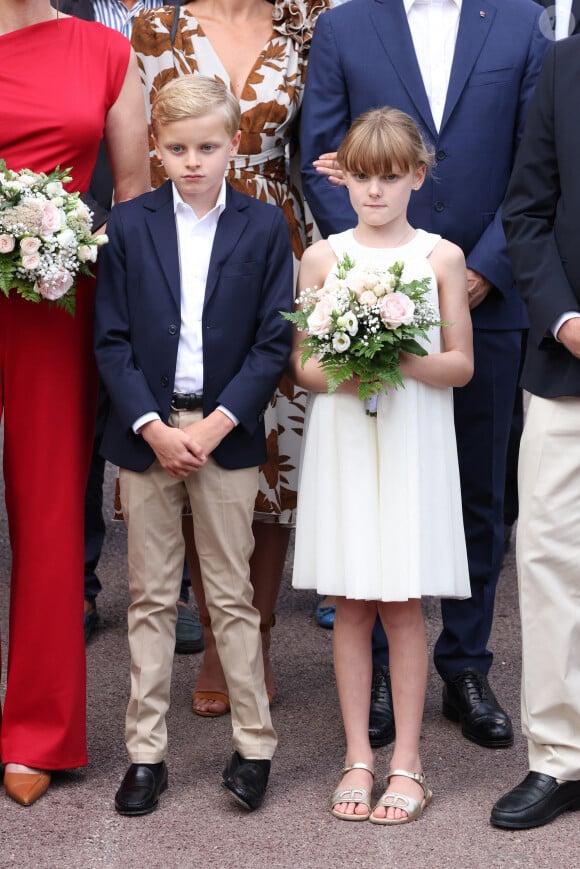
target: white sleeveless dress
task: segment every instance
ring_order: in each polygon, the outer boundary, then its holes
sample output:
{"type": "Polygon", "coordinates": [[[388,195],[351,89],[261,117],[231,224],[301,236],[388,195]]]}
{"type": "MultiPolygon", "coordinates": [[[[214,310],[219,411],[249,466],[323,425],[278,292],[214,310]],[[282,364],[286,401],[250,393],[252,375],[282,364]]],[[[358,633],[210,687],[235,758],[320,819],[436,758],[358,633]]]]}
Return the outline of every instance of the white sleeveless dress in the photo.
{"type": "MultiPolygon", "coordinates": [[[[428,595],[461,598],[470,597],[453,414],[453,389],[436,388],[408,378],[404,388],[379,394],[377,417],[366,416],[363,402],[353,395],[312,393],[307,409],[299,486],[293,582],[294,588],[315,589],[321,594],[368,600],[403,601],[428,595]]],[[[351,229],[327,239],[339,260],[346,251],[358,266],[373,265],[385,269],[397,261],[405,261],[403,280],[431,277],[431,303],[439,310],[436,278],[427,258],[441,237],[419,229],[408,244],[392,249],[375,249],[358,244],[351,229]]],[[[430,353],[440,352],[440,329],[431,329],[427,348],[430,353]]]]}

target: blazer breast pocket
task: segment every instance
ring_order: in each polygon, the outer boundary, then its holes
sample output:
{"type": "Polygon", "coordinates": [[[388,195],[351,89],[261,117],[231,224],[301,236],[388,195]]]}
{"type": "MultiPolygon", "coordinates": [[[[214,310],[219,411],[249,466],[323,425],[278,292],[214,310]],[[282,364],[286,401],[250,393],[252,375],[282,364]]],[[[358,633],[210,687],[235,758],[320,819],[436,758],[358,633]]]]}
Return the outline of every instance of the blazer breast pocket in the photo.
{"type": "Polygon", "coordinates": [[[515,67],[507,67],[498,69],[478,70],[472,72],[467,85],[469,87],[477,87],[501,84],[511,81],[514,77],[515,71],[515,67]]]}
{"type": "Polygon", "coordinates": [[[221,278],[238,278],[252,276],[258,276],[264,272],[264,261],[243,261],[241,262],[228,262],[221,268],[220,275],[221,278]]]}

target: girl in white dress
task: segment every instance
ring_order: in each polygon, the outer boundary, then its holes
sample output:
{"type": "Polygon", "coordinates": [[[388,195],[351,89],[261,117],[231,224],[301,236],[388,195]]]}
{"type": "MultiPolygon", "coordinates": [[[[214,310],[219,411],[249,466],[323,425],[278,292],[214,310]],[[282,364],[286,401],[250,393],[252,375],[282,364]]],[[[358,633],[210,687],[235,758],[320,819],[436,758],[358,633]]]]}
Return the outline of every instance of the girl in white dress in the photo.
{"type": "Polygon", "coordinates": [[[337,154],[358,222],[355,228],[316,243],[304,253],[299,276],[299,291],[322,285],[345,252],[359,267],[372,266],[387,270],[395,261],[404,261],[403,281],[431,277],[431,302],[446,326],[430,330],[426,357],[402,354],[399,361],[406,388],[379,393],[377,417],[367,415],[357,393],[359,382],[354,376],[329,396],[327,378],[314,357],[301,368],[301,333],[296,329],[291,365],[296,382],[313,393],[306,415],[303,460],[299,487],[294,572],[294,587],[315,588],[322,595],[338,595],[334,631],[334,664],[347,744],[345,766],[338,790],[331,797],[331,812],[340,819],[393,825],[416,820],[433,797],[422,772],[419,744],[428,666],[427,648],[420,596],[468,597],[470,593],[466,558],[453,419],[452,387],[466,385],[473,373],[473,355],[465,263],[461,249],[435,235],[411,227],[406,216],[411,192],[421,186],[432,160],[411,117],[385,107],[362,115],[351,127],[337,154]],[[371,812],[374,766],[368,731],[372,665],[371,632],[378,613],[389,639],[391,683],[397,736],[383,796],[371,812]]]}

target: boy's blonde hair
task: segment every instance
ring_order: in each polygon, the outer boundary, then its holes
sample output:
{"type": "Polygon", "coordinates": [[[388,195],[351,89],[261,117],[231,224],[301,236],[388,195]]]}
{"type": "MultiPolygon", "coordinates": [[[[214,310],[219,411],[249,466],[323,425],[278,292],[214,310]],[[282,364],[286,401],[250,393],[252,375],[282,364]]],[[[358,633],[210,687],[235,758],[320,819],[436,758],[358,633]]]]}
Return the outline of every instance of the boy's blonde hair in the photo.
{"type": "Polygon", "coordinates": [[[413,119],[407,114],[399,110],[387,106],[361,114],[352,124],[338,150],[337,157],[342,169],[353,174],[359,173],[382,176],[390,174],[394,164],[403,172],[415,171],[423,166],[430,168],[434,165],[434,155],[425,144],[413,119]]]}
{"type": "Polygon", "coordinates": [[[224,84],[213,78],[194,74],[189,74],[173,80],[163,86],[154,98],[151,115],[153,134],[157,135],[160,127],[173,122],[191,118],[197,118],[214,111],[223,112],[226,132],[233,138],[240,127],[240,118],[241,114],[239,102],[224,84]]]}

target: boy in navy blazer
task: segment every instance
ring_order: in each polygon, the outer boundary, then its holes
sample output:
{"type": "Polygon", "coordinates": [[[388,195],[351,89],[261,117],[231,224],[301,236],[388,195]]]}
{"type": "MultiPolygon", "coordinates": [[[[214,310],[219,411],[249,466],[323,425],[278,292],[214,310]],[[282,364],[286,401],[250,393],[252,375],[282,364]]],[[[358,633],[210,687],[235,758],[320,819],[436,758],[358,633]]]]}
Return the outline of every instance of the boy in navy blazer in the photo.
{"type": "Polygon", "coordinates": [[[126,743],[131,763],[114,801],[121,815],[145,814],[156,808],[160,794],[167,786],[165,715],[168,707],[175,636],[176,607],[185,555],[180,519],[185,499],[189,497],[206,598],[231,701],[234,752],[223,776],[223,784],[239,803],[252,811],[262,803],[276,742],[264,681],[259,616],[253,605],[248,563],[254,544],[251,529],[259,466],[267,457],[262,413],[284,371],[291,346],[290,327],[279,314],[292,309],[292,259],[288,230],[281,210],[230,189],[223,175],[240,142],[238,102],[220,82],[197,75],[178,78],[161,89],[151,112],[158,157],[163,160],[169,180],[163,187],[114,208],[107,228],[110,239],[100,263],[96,307],[96,356],[111,403],[102,442],[102,455],[120,467],[121,502],[128,529],[129,584],[132,601],[128,615],[131,662],[131,694],[126,716],[126,743]]]}

